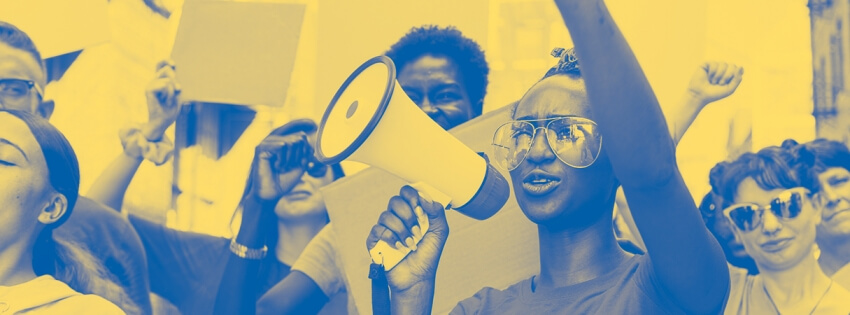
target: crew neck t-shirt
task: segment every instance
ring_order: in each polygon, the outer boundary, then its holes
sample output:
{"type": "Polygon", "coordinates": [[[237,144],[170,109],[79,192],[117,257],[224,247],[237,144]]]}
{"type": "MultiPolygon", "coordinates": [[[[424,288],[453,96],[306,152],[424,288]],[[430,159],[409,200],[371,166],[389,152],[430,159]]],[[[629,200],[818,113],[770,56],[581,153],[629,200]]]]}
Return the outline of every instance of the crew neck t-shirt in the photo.
{"type": "Polygon", "coordinates": [[[543,291],[533,291],[532,286],[534,277],[522,281],[503,290],[484,288],[473,296],[459,303],[450,314],[456,315],[463,314],[636,314],[687,314],[662,292],[649,265],[648,255],[635,255],[610,272],[591,280],[569,286],[543,291]]]}

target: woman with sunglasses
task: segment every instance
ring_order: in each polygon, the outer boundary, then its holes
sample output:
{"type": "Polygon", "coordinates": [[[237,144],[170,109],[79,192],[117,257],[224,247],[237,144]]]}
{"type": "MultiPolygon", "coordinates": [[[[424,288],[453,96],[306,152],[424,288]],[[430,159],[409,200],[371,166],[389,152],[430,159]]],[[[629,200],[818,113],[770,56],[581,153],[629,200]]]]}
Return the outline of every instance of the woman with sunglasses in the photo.
{"type": "MultiPolygon", "coordinates": [[[[557,4],[581,58],[581,72],[574,61],[565,63],[535,85],[523,96],[512,115],[514,120],[496,131],[494,161],[509,169],[517,201],[524,214],[538,226],[540,253],[540,274],[502,290],[485,288],[453,309],[455,314],[478,313],[532,314],[553,313],[596,314],[703,314],[721,312],[728,289],[728,271],[719,246],[706,229],[676,166],[673,142],[658,103],[636,59],[602,1],[558,0],[557,4]],[[619,247],[613,233],[611,221],[615,192],[622,184],[636,223],[647,248],[647,255],[630,255],[619,247]]],[[[401,247],[400,241],[412,236],[418,214],[427,214],[430,226],[415,250],[385,275],[390,286],[392,312],[399,314],[425,314],[431,311],[435,287],[436,270],[449,230],[442,206],[419,196],[415,189],[406,186],[392,199],[367,239],[367,249],[381,240],[401,247]]]]}
{"type": "Polygon", "coordinates": [[[803,186],[798,160],[790,150],[796,143],[788,139],[781,147],[768,147],[756,153],[746,153],[733,162],[721,162],[711,170],[711,183],[713,191],[733,204],[722,210],[722,215],[733,224],[733,231],[761,272],[757,275],[749,275],[746,270],[730,266],[731,288],[725,314],[850,314],[850,292],[833,281],[822,271],[815,256],[816,226],[821,222],[821,209],[812,203],[812,192],[803,186]]]}
{"type": "MultiPolygon", "coordinates": [[[[144,244],[149,272],[151,291],[171,303],[183,314],[212,314],[214,309],[238,309],[228,313],[252,314],[257,298],[290,273],[290,267],[307,244],[329,220],[319,188],[344,175],[339,165],[327,166],[314,160],[312,151],[317,125],[311,120],[302,119],[290,122],[272,131],[255,149],[255,156],[241,201],[234,218],[241,217],[240,229],[233,240],[197,233],[174,230],[130,214],[129,219],[144,244]]],[[[101,196],[109,196],[108,200],[120,201],[133,175],[141,162],[141,157],[133,163],[117,163],[111,166],[112,173],[107,181],[118,184],[112,186],[102,185],[101,196]]],[[[177,115],[167,115],[170,119],[166,126],[174,121],[177,115]]],[[[140,154],[128,151],[128,157],[140,154]]],[[[170,93],[167,97],[174,98],[178,93],[170,93]]],[[[125,150],[137,147],[125,145],[125,150]]]]}

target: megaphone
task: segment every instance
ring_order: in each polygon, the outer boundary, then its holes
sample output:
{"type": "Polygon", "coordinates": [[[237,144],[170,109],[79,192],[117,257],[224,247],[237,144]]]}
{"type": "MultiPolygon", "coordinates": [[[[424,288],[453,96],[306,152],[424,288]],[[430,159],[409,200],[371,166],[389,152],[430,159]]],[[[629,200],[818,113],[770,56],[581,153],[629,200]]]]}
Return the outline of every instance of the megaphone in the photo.
{"type": "MultiPolygon", "coordinates": [[[[498,212],[506,202],[510,194],[507,181],[483,156],[479,155],[443,129],[409,99],[396,80],[396,69],[392,60],[384,55],[370,59],[355,70],[337,91],[324,114],[317,134],[316,155],[317,159],[327,164],[337,163],[346,159],[363,163],[382,169],[412,183],[417,183],[420,192],[424,191],[445,206],[479,220],[486,219],[498,212]]],[[[397,251],[380,241],[377,247],[371,250],[373,261],[383,264],[386,270],[391,269],[410,252],[405,249],[397,251]]],[[[422,232],[427,231],[427,218],[421,215],[419,221],[422,232]]]]}

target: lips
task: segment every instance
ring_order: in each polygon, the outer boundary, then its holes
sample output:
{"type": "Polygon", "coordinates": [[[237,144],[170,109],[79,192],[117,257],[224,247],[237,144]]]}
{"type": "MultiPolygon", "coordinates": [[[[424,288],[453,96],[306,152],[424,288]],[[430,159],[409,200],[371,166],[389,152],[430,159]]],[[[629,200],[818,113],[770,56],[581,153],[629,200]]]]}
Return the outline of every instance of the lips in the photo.
{"type": "Polygon", "coordinates": [[[294,190],[285,196],[286,199],[291,201],[307,199],[308,198],[312,195],[312,193],[306,190],[294,190]]]}
{"type": "Polygon", "coordinates": [[[760,245],[763,251],[770,253],[775,253],[780,251],[786,248],[790,245],[793,238],[782,238],[768,241],[760,245]]]}
{"type": "Polygon", "coordinates": [[[561,181],[559,177],[552,175],[541,170],[534,170],[524,177],[522,184],[523,190],[530,195],[535,196],[540,196],[545,195],[551,192],[560,185],[561,181]]]}

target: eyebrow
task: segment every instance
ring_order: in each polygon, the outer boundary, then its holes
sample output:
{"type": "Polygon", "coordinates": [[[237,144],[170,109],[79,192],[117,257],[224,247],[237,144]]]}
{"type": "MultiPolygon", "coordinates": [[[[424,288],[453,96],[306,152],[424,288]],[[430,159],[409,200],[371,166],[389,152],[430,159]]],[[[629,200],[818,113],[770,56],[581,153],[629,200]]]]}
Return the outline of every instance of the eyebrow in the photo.
{"type": "Polygon", "coordinates": [[[11,146],[17,149],[23,156],[28,163],[29,161],[29,160],[23,149],[22,150],[19,146],[4,138],[0,138],[0,144],[6,144],[11,146]]]}
{"type": "Polygon", "coordinates": [[[564,115],[550,114],[546,116],[546,118],[541,119],[537,119],[536,116],[530,115],[525,116],[517,118],[516,120],[517,120],[538,121],[556,118],[577,117],[582,118],[581,116],[575,115],[564,115]]]}
{"type": "Polygon", "coordinates": [[[434,87],[433,90],[438,90],[450,88],[454,88],[461,89],[460,84],[456,83],[441,83],[443,84],[439,84],[434,87]]]}

